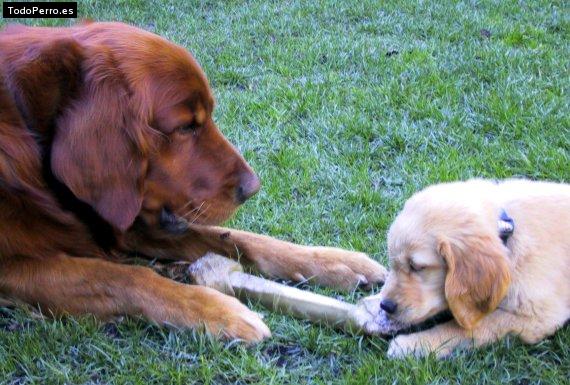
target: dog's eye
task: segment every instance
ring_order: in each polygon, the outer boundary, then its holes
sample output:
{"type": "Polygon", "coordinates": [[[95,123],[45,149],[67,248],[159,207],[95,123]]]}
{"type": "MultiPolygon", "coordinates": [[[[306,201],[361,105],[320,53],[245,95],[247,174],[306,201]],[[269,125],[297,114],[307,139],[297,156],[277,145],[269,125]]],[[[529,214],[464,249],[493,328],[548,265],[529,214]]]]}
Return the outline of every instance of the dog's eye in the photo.
{"type": "Polygon", "coordinates": [[[424,268],[423,266],[419,266],[414,263],[411,259],[409,263],[410,271],[414,272],[418,272],[423,270],[424,268]]]}
{"type": "Polygon", "coordinates": [[[196,121],[192,121],[192,122],[185,124],[179,127],[179,131],[182,133],[187,134],[195,134],[197,131],[199,127],[199,126],[196,121]]]}

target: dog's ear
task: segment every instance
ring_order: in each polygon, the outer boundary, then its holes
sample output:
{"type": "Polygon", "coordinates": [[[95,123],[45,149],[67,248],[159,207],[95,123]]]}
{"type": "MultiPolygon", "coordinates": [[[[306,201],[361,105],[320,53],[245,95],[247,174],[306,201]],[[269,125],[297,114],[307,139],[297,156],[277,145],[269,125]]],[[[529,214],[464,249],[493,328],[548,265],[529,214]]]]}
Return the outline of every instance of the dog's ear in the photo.
{"type": "Polygon", "coordinates": [[[482,235],[473,234],[457,239],[440,238],[438,242],[438,252],[445,260],[447,264],[447,273],[445,283],[445,293],[448,304],[455,319],[464,329],[471,330],[487,314],[494,311],[506,294],[510,283],[510,275],[508,261],[498,237],[490,234],[482,235]]]}
{"type": "Polygon", "coordinates": [[[140,210],[142,201],[143,178],[146,171],[146,166],[140,119],[133,111],[129,87],[111,52],[103,46],[88,47],[82,66],[82,82],[76,100],[63,111],[56,123],[56,128],[51,151],[51,169],[55,176],[70,189],[76,197],[92,206],[103,218],[120,231],[124,231],[131,226],[140,210]]]}
{"type": "Polygon", "coordinates": [[[84,51],[78,42],[71,38],[54,36],[47,32],[42,35],[36,29],[19,25],[14,25],[6,28],[2,33],[6,35],[10,35],[11,43],[3,48],[4,59],[3,64],[4,74],[8,80],[6,83],[28,127],[33,127],[36,131],[43,132],[48,130],[59,113],[74,97],[81,82],[81,66],[84,59],[84,51]]]}

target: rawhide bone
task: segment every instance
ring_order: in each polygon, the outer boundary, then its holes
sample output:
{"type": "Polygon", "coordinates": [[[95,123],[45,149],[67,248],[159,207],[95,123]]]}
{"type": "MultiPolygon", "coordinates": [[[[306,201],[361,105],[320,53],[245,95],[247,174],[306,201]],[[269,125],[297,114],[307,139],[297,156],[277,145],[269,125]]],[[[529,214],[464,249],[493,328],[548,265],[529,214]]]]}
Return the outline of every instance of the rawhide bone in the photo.
{"type": "Polygon", "coordinates": [[[190,265],[188,272],[195,283],[213,288],[226,294],[238,297],[243,300],[247,299],[258,302],[269,310],[314,322],[321,322],[333,327],[353,332],[360,332],[373,335],[383,335],[384,326],[382,317],[370,311],[375,306],[370,306],[366,298],[354,305],[325,296],[302,290],[252,275],[244,273],[242,267],[238,262],[214,253],[209,253],[190,265]]]}

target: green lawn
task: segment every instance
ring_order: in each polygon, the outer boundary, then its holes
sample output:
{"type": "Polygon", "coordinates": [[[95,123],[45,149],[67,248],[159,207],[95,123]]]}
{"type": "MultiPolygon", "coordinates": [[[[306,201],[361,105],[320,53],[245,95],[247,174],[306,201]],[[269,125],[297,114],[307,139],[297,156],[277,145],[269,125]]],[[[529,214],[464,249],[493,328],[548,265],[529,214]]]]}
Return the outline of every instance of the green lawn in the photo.
{"type": "MultiPolygon", "coordinates": [[[[228,225],[303,243],[332,245],[365,251],[385,264],[385,233],[407,196],[431,183],[480,176],[494,178],[514,176],[570,182],[570,111],[569,107],[570,7],[567,1],[352,1],[331,0],[254,2],[230,1],[80,1],[79,16],[100,20],[118,20],[132,23],[167,37],[192,51],[209,77],[218,102],[215,120],[260,174],[264,189],[244,207],[228,225]]],[[[265,314],[274,338],[254,347],[220,343],[192,333],[165,330],[131,319],[119,324],[104,324],[91,319],[39,320],[22,311],[0,310],[0,384],[110,383],[115,384],[275,384],[286,383],[479,384],[483,383],[534,384],[570,384],[570,331],[568,327],[536,346],[527,346],[512,337],[485,349],[461,353],[446,361],[432,359],[393,361],[386,359],[387,343],[381,339],[352,336],[284,317],[265,314]]],[[[55,24],[61,21],[35,20],[33,24],[55,24]]],[[[352,301],[363,293],[355,293],[345,298],[352,301]]]]}

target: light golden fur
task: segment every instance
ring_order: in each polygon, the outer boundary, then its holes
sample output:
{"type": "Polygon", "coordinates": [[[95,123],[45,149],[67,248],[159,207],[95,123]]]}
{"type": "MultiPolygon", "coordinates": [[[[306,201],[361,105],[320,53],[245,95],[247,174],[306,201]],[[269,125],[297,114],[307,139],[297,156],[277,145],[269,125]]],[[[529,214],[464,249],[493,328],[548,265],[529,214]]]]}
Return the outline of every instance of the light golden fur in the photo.
{"type": "Polygon", "coordinates": [[[570,318],[570,185],[520,180],[509,180],[499,183],[483,180],[469,181],[436,185],[425,189],[409,199],[391,227],[388,236],[388,249],[391,267],[387,281],[380,294],[374,298],[378,308],[380,300],[389,298],[397,303],[397,312],[387,317],[394,330],[417,324],[448,308],[454,316],[453,320],[421,332],[398,336],[391,341],[388,354],[394,358],[409,355],[422,356],[433,352],[440,357],[448,355],[457,348],[483,345],[497,340],[508,334],[518,335],[525,343],[535,343],[554,333],[570,318]],[[498,220],[502,208],[515,221],[515,230],[505,246],[498,235],[498,220]]]}

